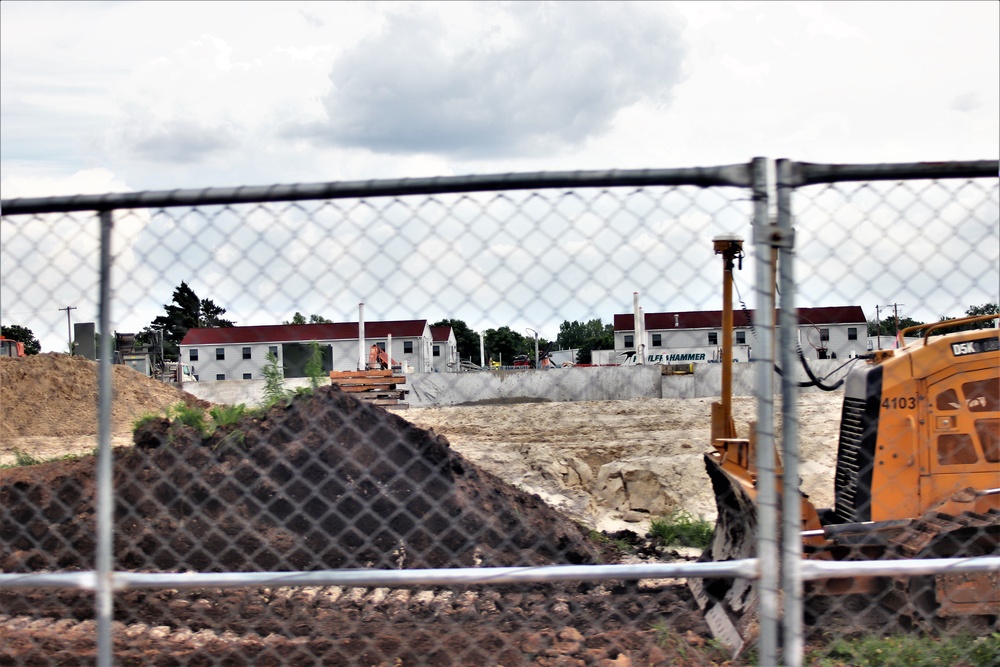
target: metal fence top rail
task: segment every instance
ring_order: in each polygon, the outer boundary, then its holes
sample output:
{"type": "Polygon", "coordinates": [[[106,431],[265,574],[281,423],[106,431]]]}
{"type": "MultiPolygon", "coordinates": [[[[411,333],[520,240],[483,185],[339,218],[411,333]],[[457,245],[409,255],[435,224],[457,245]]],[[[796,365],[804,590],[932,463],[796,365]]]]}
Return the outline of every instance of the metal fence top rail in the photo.
{"type": "MultiPolygon", "coordinates": [[[[752,186],[752,163],[720,166],[670,169],[538,172],[439,177],[330,182],[302,184],[185,189],[34,198],[3,199],[0,203],[3,215],[8,215],[205,205],[228,205],[232,204],[438,194],[469,192],[582,187],[663,186],[687,185],[701,187],[723,186],[748,187],[752,186]]],[[[794,186],[844,181],[895,180],[903,178],[982,178],[1000,175],[1000,162],[995,160],[944,162],[828,165],[782,160],[792,165],[789,181],[781,185],[794,186]]]]}
{"type": "Polygon", "coordinates": [[[657,186],[688,185],[702,187],[722,186],[747,187],[751,186],[751,167],[749,163],[723,166],[670,169],[542,172],[333,182],[301,184],[168,190],[36,198],[3,199],[0,203],[3,215],[25,214],[187,206],[224,205],[286,201],[321,200],[368,197],[402,196],[470,192],[588,187],[657,186]]]}
{"type": "Polygon", "coordinates": [[[791,171],[789,181],[780,185],[796,187],[815,184],[839,182],[918,179],[947,179],[1000,177],[1000,161],[994,160],[974,161],[904,163],[894,164],[819,164],[803,162],[791,162],[791,171]]]}

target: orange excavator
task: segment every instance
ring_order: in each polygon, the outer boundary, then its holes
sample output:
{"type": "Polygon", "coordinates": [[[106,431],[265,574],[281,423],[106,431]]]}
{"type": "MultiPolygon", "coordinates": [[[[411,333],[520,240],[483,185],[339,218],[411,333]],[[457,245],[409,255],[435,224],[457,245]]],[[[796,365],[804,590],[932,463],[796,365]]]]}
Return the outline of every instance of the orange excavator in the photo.
{"type": "Polygon", "coordinates": [[[399,362],[392,360],[386,352],[378,344],[373,344],[370,348],[368,365],[369,369],[378,369],[385,370],[400,366],[399,362]]]}
{"type": "MultiPolygon", "coordinates": [[[[912,327],[899,332],[896,349],[876,351],[860,361],[845,378],[832,508],[816,508],[799,489],[783,484],[781,463],[777,456],[777,491],[800,494],[802,547],[804,559],[861,560],[1000,556],[1000,331],[996,314],[912,327]],[[905,343],[907,336],[919,334],[918,341],[905,343]],[[946,334],[952,328],[970,329],[946,334]]],[[[988,572],[907,577],[859,577],[807,581],[806,598],[850,594],[877,594],[880,602],[920,627],[947,627],[950,618],[994,628],[1000,615],[1000,572],[988,572]]],[[[719,509],[713,539],[701,560],[729,560],[755,556],[758,496],[754,426],[746,439],[737,438],[730,405],[732,376],[723,371],[722,402],[712,405],[712,450],[703,457],[719,509]]],[[[692,579],[689,584],[715,636],[737,654],[751,641],[758,598],[755,582],[742,579],[692,579]]],[[[742,248],[716,245],[717,254],[728,255],[723,280],[732,281],[732,259],[742,248]]],[[[732,301],[725,298],[724,308],[731,311],[732,301]]],[[[732,337],[723,332],[723,344],[732,337]]]]}

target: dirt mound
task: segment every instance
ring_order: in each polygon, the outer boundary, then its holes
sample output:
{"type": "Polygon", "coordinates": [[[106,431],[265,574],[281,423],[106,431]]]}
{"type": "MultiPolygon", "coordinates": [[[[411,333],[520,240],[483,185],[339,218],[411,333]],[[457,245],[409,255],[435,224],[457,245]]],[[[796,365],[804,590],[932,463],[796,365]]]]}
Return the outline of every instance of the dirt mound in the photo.
{"type": "MultiPolygon", "coordinates": [[[[47,353],[18,359],[0,358],[0,442],[21,437],[62,437],[96,435],[98,425],[98,364],[82,357],[53,353],[47,353]]],[[[145,376],[126,366],[116,364],[112,369],[113,400],[112,409],[112,430],[117,436],[130,433],[134,422],[145,414],[162,410],[180,401],[193,405],[204,403],[177,388],[145,376]]]]}
{"type": "MultiPolygon", "coordinates": [[[[599,562],[598,551],[581,529],[536,497],[520,491],[464,459],[450,448],[447,440],[329,386],[308,394],[205,436],[187,425],[161,419],[148,422],[135,433],[136,448],[115,450],[114,485],[117,491],[115,566],[133,570],[264,571],[353,567],[398,568],[496,566],[599,562]]],[[[92,559],[93,461],[89,459],[14,469],[4,473],[0,499],[5,550],[0,565],[6,571],[27,571],[45,568],[89,568],[92,559]]]]}

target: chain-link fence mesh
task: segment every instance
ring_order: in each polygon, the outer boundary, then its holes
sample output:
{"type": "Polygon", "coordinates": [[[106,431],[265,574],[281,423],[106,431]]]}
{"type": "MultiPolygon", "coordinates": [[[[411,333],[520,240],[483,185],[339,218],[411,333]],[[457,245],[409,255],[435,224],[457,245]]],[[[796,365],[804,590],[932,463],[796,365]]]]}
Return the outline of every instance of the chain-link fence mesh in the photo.
{"type": "Polygon", "coordinates": [[[45,348],[78,352],[2,359],[1,587],[4,664],[150,664],[541,665],[708,664],[724,662],[745,639],[738,661],[861,665],[864,651],[919,651],[987,665],[996,650],[1000,416],[997,329],[976,330],[939,344],[893,343],[896,324],[963,316],[998,302],[998,193],[995,163],[924,167],[881,165],[854,175],[805,164],[772,195],[758,163],[713,169],[478,177],[4,202],[0,256],[4,326],[29,323],[45,348]],[[783,447],[783,465],[812,501],[792,552],[785,557],[783,589],[760,595],[751,573],[780,574],[766,543],[779,538],[777,501],[764,492],[762,521],[753,448],[783,447]],[[888,560],[892,571],[821,576],[808,567],[888,560]],[[724,287],[732,275],[733,365],[726,362],[724,287]],[[774,331],[771,304],[799,315],[793,336],[774,331]],[[773,401],[768,387],[811,377],[831,391],[784,386],[784,401],[773,401]],[[782,608],[803,623],[785,621],[785,651],[772,644],[782,608]],[[718,243],[741,244],[728,269],[718,243]],[[715,415],[714,401],[734,416],[732,432],[715,415]],[[704,533],[718,513],[722,520],[709,550],[704,533]],[[794,372],[768,373],[772,361],[794,372]]]}

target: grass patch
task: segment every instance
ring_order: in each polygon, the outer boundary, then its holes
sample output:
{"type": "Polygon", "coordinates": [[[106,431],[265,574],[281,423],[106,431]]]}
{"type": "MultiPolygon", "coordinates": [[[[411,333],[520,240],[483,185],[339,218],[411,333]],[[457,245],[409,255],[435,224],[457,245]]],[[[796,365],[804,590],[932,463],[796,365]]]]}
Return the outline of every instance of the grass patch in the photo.
{"type": "Polygon", "coordinates": [[[29,453],[14,447],[13,452],[15,459],[14,463],[10,464],[5,464],[1,467],[5,469],[19,467],[37,465],[45,462],[45,461],[36,457],[29,453]]]}
{"type": "Polygon", "coordinates": [[[211,433],[214,427],[206,417],[206,413],[202,408],[189,406],[184,403],[177,403],[168,410],[168,416],[173,422],[182,424],[194,429],[203,434],[207,435],[211,433]]]}
{"type": "Polygon", "coordinates": [[[626,540],[613,538],[603,532],[591,529],[588,535],[589,539],[596,544],[615,547],[619,551],[625,553],[630,553],[634,551],[634,547],[626,540]]]}
{"type": "Polygon", "coordinates": [[[159,413],[145,413],[133,423],[133,432],[146,425],[161,418],[163,416],[159,413]]]}
{"type": "Polygon", "coordinates": [[[700,517],[695,518],[689,513],[683,510],[675,510],[670,514],[651,521],[649,534],[662,540],[665,546],[672,546],[693,547],[703,549],[711,543],[714,525],[700,517]]]}
{"type": "Polygon", "coordinates": [[[246,412],[246,406],[242,404],[236,405],[232,405],[216,406],[210,409],[209,414],[217,427],[224,427],[234,425],[242,419],[246,412]]]}
{"type": "Polygon", "coordinates": [[[995,632],[984,636],[961,635],[938,637],[911,635],[899,635],[887,637],[869,636],[836,639],[823,648],[810,651],[805,663],[817,667],[937,667],[943,665],[962,667],[996,667],[1000,653],[1000,633],[995,632]]]}
{"type": "Polygon", "coordinates": [[[42,459],[20,449],[15,448],[12,450],[16,460],[12,463],[0,465],[0,469],[10,469],[20,467],[39,465],[61,461],[72,461],[81,459],[90,456],[97,456],[97,448],[94,448],[90,453],[76,454],[65,454],[42,459]]]}

